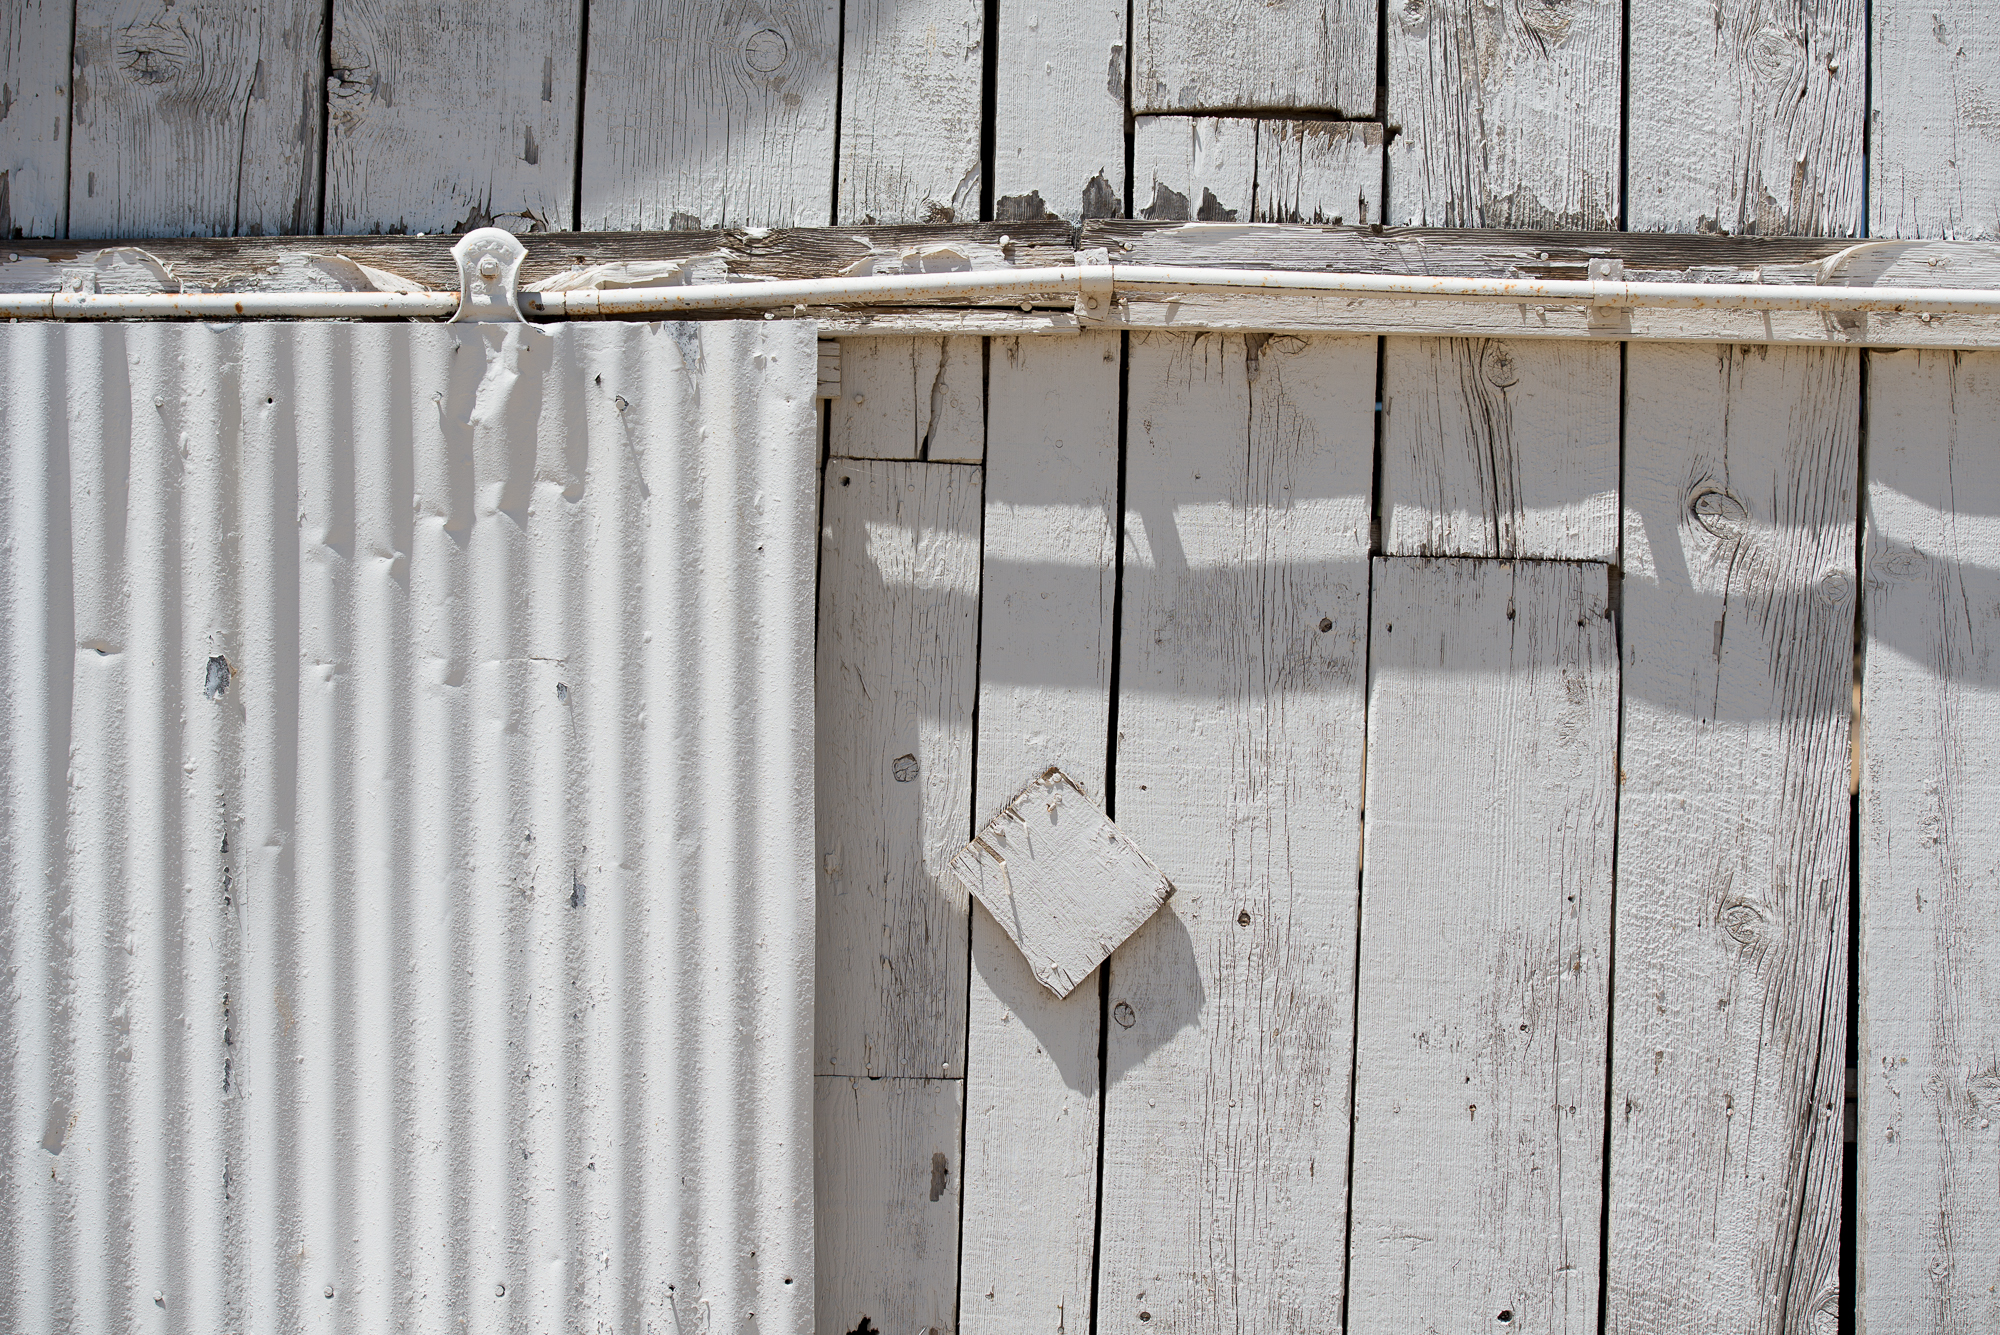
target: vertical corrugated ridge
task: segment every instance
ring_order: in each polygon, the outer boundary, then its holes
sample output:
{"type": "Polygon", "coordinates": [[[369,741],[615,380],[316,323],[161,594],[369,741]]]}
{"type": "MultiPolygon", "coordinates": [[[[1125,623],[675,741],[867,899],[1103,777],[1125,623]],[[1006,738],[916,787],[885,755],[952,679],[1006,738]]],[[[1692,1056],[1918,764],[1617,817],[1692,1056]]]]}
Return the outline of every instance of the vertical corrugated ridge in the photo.
{"type": "Polygon", "coordinates": [[[6,326],[0,605],[13,629],[0,654],[15,687],[0,717],[0,866],[6,870],[7,1168],[0,1195],[6,1329],[565,1328],[802,1329],[810,1318],[810,762],[815,343],[810,325],[493,327],[326,325],[6,326]]]}

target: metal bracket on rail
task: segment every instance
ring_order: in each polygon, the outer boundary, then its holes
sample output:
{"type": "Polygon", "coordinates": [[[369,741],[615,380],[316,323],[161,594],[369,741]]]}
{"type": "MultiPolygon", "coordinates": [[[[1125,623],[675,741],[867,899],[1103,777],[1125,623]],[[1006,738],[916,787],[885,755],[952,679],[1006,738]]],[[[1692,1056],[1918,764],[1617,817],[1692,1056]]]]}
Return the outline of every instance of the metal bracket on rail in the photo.
{"type": "Polygon", "coordinates": [[[1101,247],[1077,252],[1076,259],[1079,271],[1074,311],[1079,326],[1102,325],[1112,317],[1115,300],[1115,271],[1109,262],[1108,248],[1101,247]]]}
{"type": "MultiPolygon", "coordinates": [[[[1589,307],[1588,325],[1591,330],[1601,332],[1630,332],[1630,307],[1595,298],[1589,307]]],[[[1615,258],[1594,258],[1587,261],[1586,272],[1588,280],[1593,284],[1626,282],[1623,260],[1615,258]]]]}
{"type": "Polygon", "coordinates": [[[520,267],[527,251],[517,236],[500,228],[488,227],[472,230],[454,245],[451,251],[457,263],[460,285],[459,305],[449,322],[525,322],[520,310],[518,284],[520,267]]]}

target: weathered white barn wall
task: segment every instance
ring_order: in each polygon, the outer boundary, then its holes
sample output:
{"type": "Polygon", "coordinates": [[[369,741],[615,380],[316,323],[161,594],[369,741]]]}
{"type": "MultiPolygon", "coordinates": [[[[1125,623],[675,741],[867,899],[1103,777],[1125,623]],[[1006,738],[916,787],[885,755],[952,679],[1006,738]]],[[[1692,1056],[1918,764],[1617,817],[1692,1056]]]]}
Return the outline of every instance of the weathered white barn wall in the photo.
{"type": "Polygon", "coordinates": [[[1879,237],[2000,238],[2000,129],[1991,110],[2000,94],[2000,28],[1990,7],[1975,0],[1915,5],[1906,0],[1880,0],[1872,6],[1873,99],[1870,114],[1870,234],[1879,237]]]}
{"type": "Polygon", "coordinates": [[[70,59],[73,0],[21,0],[0,10],[0,114],[0,237],[67,236],[67,197],[70,136],[70,59]]]}
{"type": "Polygon", "coordinates": [[[799,1329],[810,1310],[811,643],[815,348],[810,327],[757,322],[696,325],[18,325],[4,329],[2,654],[16,684],[0,719],[0,946],[6,953],[0,1321],[8,1330],[668,1327],[702,1321],[799,1329]]]}

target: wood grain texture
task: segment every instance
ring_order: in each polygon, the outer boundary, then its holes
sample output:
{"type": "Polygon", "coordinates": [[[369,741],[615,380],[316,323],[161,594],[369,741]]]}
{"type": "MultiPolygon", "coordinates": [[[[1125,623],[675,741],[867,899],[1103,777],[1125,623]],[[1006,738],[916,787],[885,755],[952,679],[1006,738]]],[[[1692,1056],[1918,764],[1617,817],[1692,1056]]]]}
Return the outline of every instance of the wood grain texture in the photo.
{"type": "Polygon", "coordinates": [[[1135,114],[1277,108],[1355,116],[1375,110],[1378,7],[1350,0],[1145,0],[1133,7],[1133,69],[1130,107],[1135,114]]]}
{"type": "Polygon", "coordinates": [[[1172,895],[1172,884],[1061,769],[1053,766],[1024,788],[955,856],[950,866],[970,896],[993,916],[1026,959],[1037,980],[1056,997],[1067,998],[1172,895]]]}
{"type": "Polygon", "coordinates": [[[2000,1328],[1994,1257],[2000,1254],[2000,1060],[2000,941],[1993,888],[2000,870],[2000,839],[1993,827],[2000,759],[2000,663],[1995,660],[1995,616],[2000,604],[2000,465],[2000,355],[1908,352],[1870,358],[1861,832],[1858,1328],[1865,1332],[1966,1331],[2000,1328]]]}
{"type": "Polygon", "coordinates": [[[1124,216],[1125,112],[1127,5],[1114,0],[1048,5],[1035,0],[1000,0],[994,134],[994,218],[1000,221],[1124,216]]]}
{"type": "Polygon", "coordinates": [[[853,1330],[953,1334],[957,1285],[957,1248],[960,1208],[959,1152],[963,1083],[954,1079],[864,1079],[822,1076],[815,1078],[815,1218],[816,1224],[815,1329],[823,1335],[842,1335],[853,1330]]]}
{"type": "Polygon", "coordinates": [[[1817,0],[1792,7],[1765,0],[1647,0],[1631,7],[1629,24],[1628,177],[1627,226],[1635,229],[1851,237],[1861,234],[1867,32],[1865,0],[1817,0]]]}
{"type": "Polygon", "coordinates": [[[1837,1318],[1849,887],[1848,739],[1854,620],[1859,357],[1850,351],[1766,348],[1633,347],[1628,351],[1623,606],[1624,708],[1613,1023],[1608,1329],[1625,1335],[1673,1328],[1773,1332],[1831,1331],[1837,1318]]]}
{"type": "MultiPolygon", "coordinates": [[[[1117,516],[1120,335],[1088,331],[1071,339],[996,339],[992,345],[982,578],[978,761],[974,812],[983,823],[1017,789],[1048,765],[1058,765],[1088,793],[1102,801],[1108,756],[1117,516]]],[[[1100,986],[1094,977],[1060,1001],[1041,986],[991,915],[974,905],[966,1066],[966,1128],[960,1322],[963,1335],[1071,1335],[1090,1328],[1098,1158],[1100,986]]]]}
{"type": "Polygon", "coordinates": [[[0,9],[0,237],[60,237],[67,232],[67,175],[70,135],[69,85],[71,28],[75,0],[17,0],[0,9]]]}
{"type": "Polygon", "coordinates": [[[1377,558],[1372,586],[1366,837],[1357,1017],[1349,1332],[1512,1329],[1597,1335],[1619,668],[1604,564],[1377,558]]]}
{"type": "Polygon", "coordinates": [[[1257,158],[1257,122],[1247,118],[1178,116],[1142,116],[1135,119],[1132,148],[1135,216],[1152,221],[1194,221],[1227,223],[1250,222],[1255,194],[1257,158]]]}
{"type": "Polygon", "coordinates": [[[1907,0],[1877,0],[1872,7],[1873,102],[1871,107],[1870,232],[1871,236],[2000,238],[2000,116],[1994,111],[2000,96],[2000,32],[1991,9],[1975,0],[1941,0],[1919,5],[1907,0]]]}
{"type": "Polygon", "coordinates": [[[984,452],[984,341],[974,336],[938,337],[843,338],[840,397],[833,400],[829,445],[835,457],[979,462],[984,452]]]}
{"type": "Polygon", "coordinates": [[[1616,561],[1618,517],[1620,352],[1613,342],[1570,346],[1535,341],[1391,338],[1384,345],[1382,496],[1386,552],[1398,555],[1481,556],[1616,561]]]}
{"type": "Polygon", "coordinates": [[[582,30],[581,0],[557,0],[521,7],[466,4],[420,7],[391,0],[334,0],[327,142],[325,227],[328,232],[460,232],[491,224],[518,232],[560,230],[574,227],[574,178],[582,30]]]}
{"type": "Polygon", "coordinates": [[[661,0],[594,0],[590,11],[587,95],[584,102],[581,226],[591,228],[792,227],[831,223],[839,13],[837,0],[710,0],[690,5],[661,0]]]}
{"type": "Polygon", "coordinates": [[[1619,227],[1620,143],[1623,6],[1620,0],[1527,0],[1517,5],[1445,4],[1406,0],[1388,9],[1388,119],[1401,128],[1389,149],[1389,193],[1395,218],[1406,224],[1607,229],[1619,227]]]}
{"type": "Polygon", "coordinates": [[[878,1076],[962,1076],[967,974],[967,897],[946,866],[970,832],[972,713],[976,672],[981,475],[978,469],[952,465],[834,459],[825,470],[817,663],[819,881],[816,1074],[878,1076]]]}
{"type": "Polygon", "coordinates": [[[1337,1330],[1342,1306],[1357,889],[1375,344],[1370,340],[1154,335],[1131,339],[1117,782],[1119,823],[1176,884],[1176,896],[1111,959],[1099,1330],[1135,1334],[1242,1329],[1276,1332],[1337,1330]]]}
{"type": "Polygon", "coordinates": [[[836,220],[843,223],[945,223],[978,219],[982,189],[980,147],[982,103],[983,7],[974,0],[853,0],[845,6],[836,220]]]}
{"type": "Polygon", "coordinates": [[[1251,220],[1264,223],[1351,224],[1364,226],[1381,218],[1383,133],[1380,123],[1318,120],[1266,120],[1258,122],[1256,184],[1251,220]]]}
{"type": "Polygon", "coordinates": [[[319,206],[323,8],[317,0],[273,0],[252,7],[221,0],[164,5],[160,0],[78,0],[75,29],[69,181],[69,232],[89,236],[292,234],[315,231],[319,206]]]}

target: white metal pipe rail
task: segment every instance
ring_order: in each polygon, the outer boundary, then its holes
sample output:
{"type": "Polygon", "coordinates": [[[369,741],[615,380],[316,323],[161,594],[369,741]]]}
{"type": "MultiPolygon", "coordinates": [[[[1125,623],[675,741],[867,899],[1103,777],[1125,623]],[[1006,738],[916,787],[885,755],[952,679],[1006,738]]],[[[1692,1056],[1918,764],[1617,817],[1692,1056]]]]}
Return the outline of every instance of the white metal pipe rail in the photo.
{"type": "MultiPolygon", "coordinates": [[[[1902,287],[1864,287],[1393,275],[1104,264],[915,275],[884,275],[520,294],[520,310],[528,318],[673,316],[682,313],[779,311],[787,308],[943,305],[1082,305],[1094,298],[1107,304],[1121,294],[1254,296],[1403,301],[1437,300],[1590,307],[1758,311],[1887,312],[1923,315],[2000,315],[2000,290],[1902,287]]],[[[410,319],[449,318],[459,306],[459,293],[440,291],[419,293],[80,293],[0,294],[0,318],[20,320],[232,319],[243,318],[410,319]]]]}

